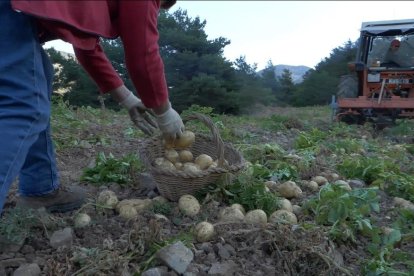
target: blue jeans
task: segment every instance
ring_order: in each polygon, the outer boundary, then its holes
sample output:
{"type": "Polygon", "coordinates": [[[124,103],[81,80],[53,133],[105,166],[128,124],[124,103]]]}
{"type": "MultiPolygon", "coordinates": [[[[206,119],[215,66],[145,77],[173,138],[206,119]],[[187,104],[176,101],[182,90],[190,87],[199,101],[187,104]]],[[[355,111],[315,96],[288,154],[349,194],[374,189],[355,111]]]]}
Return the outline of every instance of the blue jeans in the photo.
{"type": "Polygon", "coordinates": [[[48,194],[57,189],[59,185],[55,157],[50,132],[51,95],[53,76],[53,67],[37,38],[36,28],[30,17],[12,10],[10,4],[10,0],[0,0],[0,215],[1,213],[10,187],[14,180],[19,176],[19,193],[24,196],[35,196],[48,194]]]}

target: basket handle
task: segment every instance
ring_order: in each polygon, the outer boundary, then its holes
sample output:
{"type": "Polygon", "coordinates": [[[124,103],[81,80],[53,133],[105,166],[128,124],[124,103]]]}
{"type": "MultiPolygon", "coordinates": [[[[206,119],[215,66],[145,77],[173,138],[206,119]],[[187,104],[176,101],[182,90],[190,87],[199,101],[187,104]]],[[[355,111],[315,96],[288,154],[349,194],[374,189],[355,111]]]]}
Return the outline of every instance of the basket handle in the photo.
{"type": "Polygon", "coordinates": [[[218,159],[217,166],[223,168],[225,168],[224,157],[224,143],[221,137],[217,128],[212,120],[207,116],[203,114],[194,112],[187,116],[183,118],[184,123],[185,122],[193,120],[198,120],[205,124],[209,129],[212,135],[214,143],[216,144],[217,148],[217,153],[218,159]]]}

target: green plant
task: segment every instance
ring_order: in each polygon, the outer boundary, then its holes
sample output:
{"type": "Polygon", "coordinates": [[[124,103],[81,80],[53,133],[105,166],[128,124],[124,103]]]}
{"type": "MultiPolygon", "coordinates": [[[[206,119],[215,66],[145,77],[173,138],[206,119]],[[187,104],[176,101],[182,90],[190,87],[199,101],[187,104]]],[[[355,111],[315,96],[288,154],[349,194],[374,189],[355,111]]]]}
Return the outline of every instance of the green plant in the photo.
{"type": "Polygon", "coordinates": [[[297,138],[295,139],[294,146],[295,149],[300,150],[306,149],[313,150],[317,150],[319,146],[319,143],[326,139],[328,135],[328,133],[320,130],[316,128],[312,128],[309,132],[301,131],[297,138]]]}
{"type": "Polygon", "coordinates": [[[12,208],[14,209],[7,209],[2,216],[0,220],[0,240],[5,243],[22,244],[26,238],[30,235],[31,232],[35,227],[40,225],[40,221],[34,210],[32,209],[12,208]]]}
{"type": "Polygon", "coordinates": [[[115,182],[121,184],[126,184],[130,182],[136,174],[143,170],[143,165],[139,158],[136,155],[132,154],[127,155],[117,160],[111,153],[107,156],[101,151],[96,158],[96,164],[94,168],[85,168],[81,177],[81,180],[88,181],[97,184],[111,182],[115,182]]]}
{"type": "Polygon", "coordinates": [[[377,178],[372,184],[378,186],[383,189],[388,193],[393,196],[401,197],[413,202],[414,202],[414,176],[406,173],[389,171],[390,172],[384,171],[379,174],[377,178]]]}
{"type": "Polygon", "coordinates": [[[402,238],[401,231],[397,229],[395,229],[379,238],[368,246],[368,251],[372,254],[373,258],[362,263],[362,271],[363,275],[371,276],[382,275],[404,275],[409,276],[414,274],[414,268],[413,253],[405,252],[395,249],[397,243],[400,243],[402,238]],[[403,267],[406,271],[402,271],[403,267]]]}
{"type": "Polygon", "coordinates": [[[343,175],[348,178],[357,178],[366,181],[367,183],[371,183],[379,178],[381,173],[383,173],[387,171],[392,172],[398,172],[399,170],[398,165],[394,163],[390,160],[385,159],[381,159],[377,157],[368,157],[357,155],[359,156],[351,156],[344,158],[342,162],[337,165],[337,170],[343,175]]]}
{"type": "Polygon", "coordinates": [[[153,202],[151,209],[155,214],[159,214],[166,215],[166,216],[170,215],[172,211],[172,207],[170,203],[166,202],[160,202],[154,201],[156,202],[153,202]]]}
{"type": "Polygon", "coordinates": [[[349,240],[356,242],[356,234],[358,231],[364,234],[369,234],[373,228],[368,217],[372,211],[379,212],[379,206],[377,192],[377,188],[355,189],[349,192],[339,185],[326,184],[320,191],[317,197],[308,201],[305,205],[305,208],[311,211],[315,216],[315,220],[318,224],[332,226],[329,232],[330,236],[335,240],[340,240],[344,241],[349,240]]]}

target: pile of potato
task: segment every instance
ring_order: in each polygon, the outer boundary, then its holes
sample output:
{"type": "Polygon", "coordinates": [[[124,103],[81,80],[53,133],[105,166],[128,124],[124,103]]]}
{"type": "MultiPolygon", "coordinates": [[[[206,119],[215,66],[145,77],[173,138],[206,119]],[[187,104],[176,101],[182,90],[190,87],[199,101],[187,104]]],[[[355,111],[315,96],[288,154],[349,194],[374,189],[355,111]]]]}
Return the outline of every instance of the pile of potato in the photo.
{"type": "Polygon", "coordinates": [[[178,170],[183,171],[189,173],[197,173],[203,170],[213,167],[217,167],[217,161],[214,161],[212,157],[206,154],[199,154],[196,158],[190,150],[191,147],[195,141],[195,134],[187,129],[180,138],[172,141],[163,140],[163,144],[165,149],[164,157],[160,157],[156,158],[154,162],[154,166],[158,168],[170,170],[178,170]]]}

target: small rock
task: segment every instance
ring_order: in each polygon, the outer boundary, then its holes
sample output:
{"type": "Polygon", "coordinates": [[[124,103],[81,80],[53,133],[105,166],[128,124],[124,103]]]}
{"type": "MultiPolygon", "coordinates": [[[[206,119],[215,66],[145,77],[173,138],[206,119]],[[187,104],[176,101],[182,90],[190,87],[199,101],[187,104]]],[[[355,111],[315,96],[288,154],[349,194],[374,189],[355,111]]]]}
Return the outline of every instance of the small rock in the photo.
{"type": "Polygon", "coordinates": [[[37,263],[33,263],[31,264],[23,264],[19,266],[19,268],[14,271],[13,276],[37,276],[41,274],[41,272],[40,268],[37,263]]]}
{"type": "Polygon", "coordinates": [[[215,247],[215,252],[216,250],[218,257],[219,255],[221,259],[224,260],[228,259],[230,257],[230,253],[229,252],[221,243],[216,243],[214,247],[215,247]]]}
{"type": "Polygon", "coordinates": [[[180,241],[160,249],[157,253],[157,258],[166,265],[173,270],[179,274],[184,273],[187,269],[188,265],[193,261],[194,256],[193,252],[189,249],[180,241]]]}
{"type": "Polygon", "coordinates": [[[149,269],[145,271],[140,275],[144,276],[163,276],[167,274],[168,272],[168,268],[164,266],[160,266],[162,267],[156,267],[149,269]]]}
{"type": "Polygon", "coordinates": [[[5,267],[3,268],[12,267],[18,267],[23,264],[26,263],[26,259],[24,258],[11,258],[13,259],[8,259],[0,261],[0,267],[5,267]]]}
{"type": "Polygon", "coordinates": [[[236,264],[232,261],[226,261],[228,262],[218,263],[213,263],[209,271],[208,270],[208,274],[219,275],[231,275],[233,274],[236,267],[236,264]]]}
{"type": "Polygon", "coordinates": [[[352,179],[354,180],[349,180],[348,183],[352,188],[364,188],[366,186],[364,181],[356,179],[352,179]]]}
{"type": "Polygon", "coordinates": [[[55,249],[62,246],[70,247],[72,246],[73,238],[73,232],[72,228],[68,227],[67,227],[62,230],[55,231],[51,236],[50,239],[50,245],[55,249]]]}

